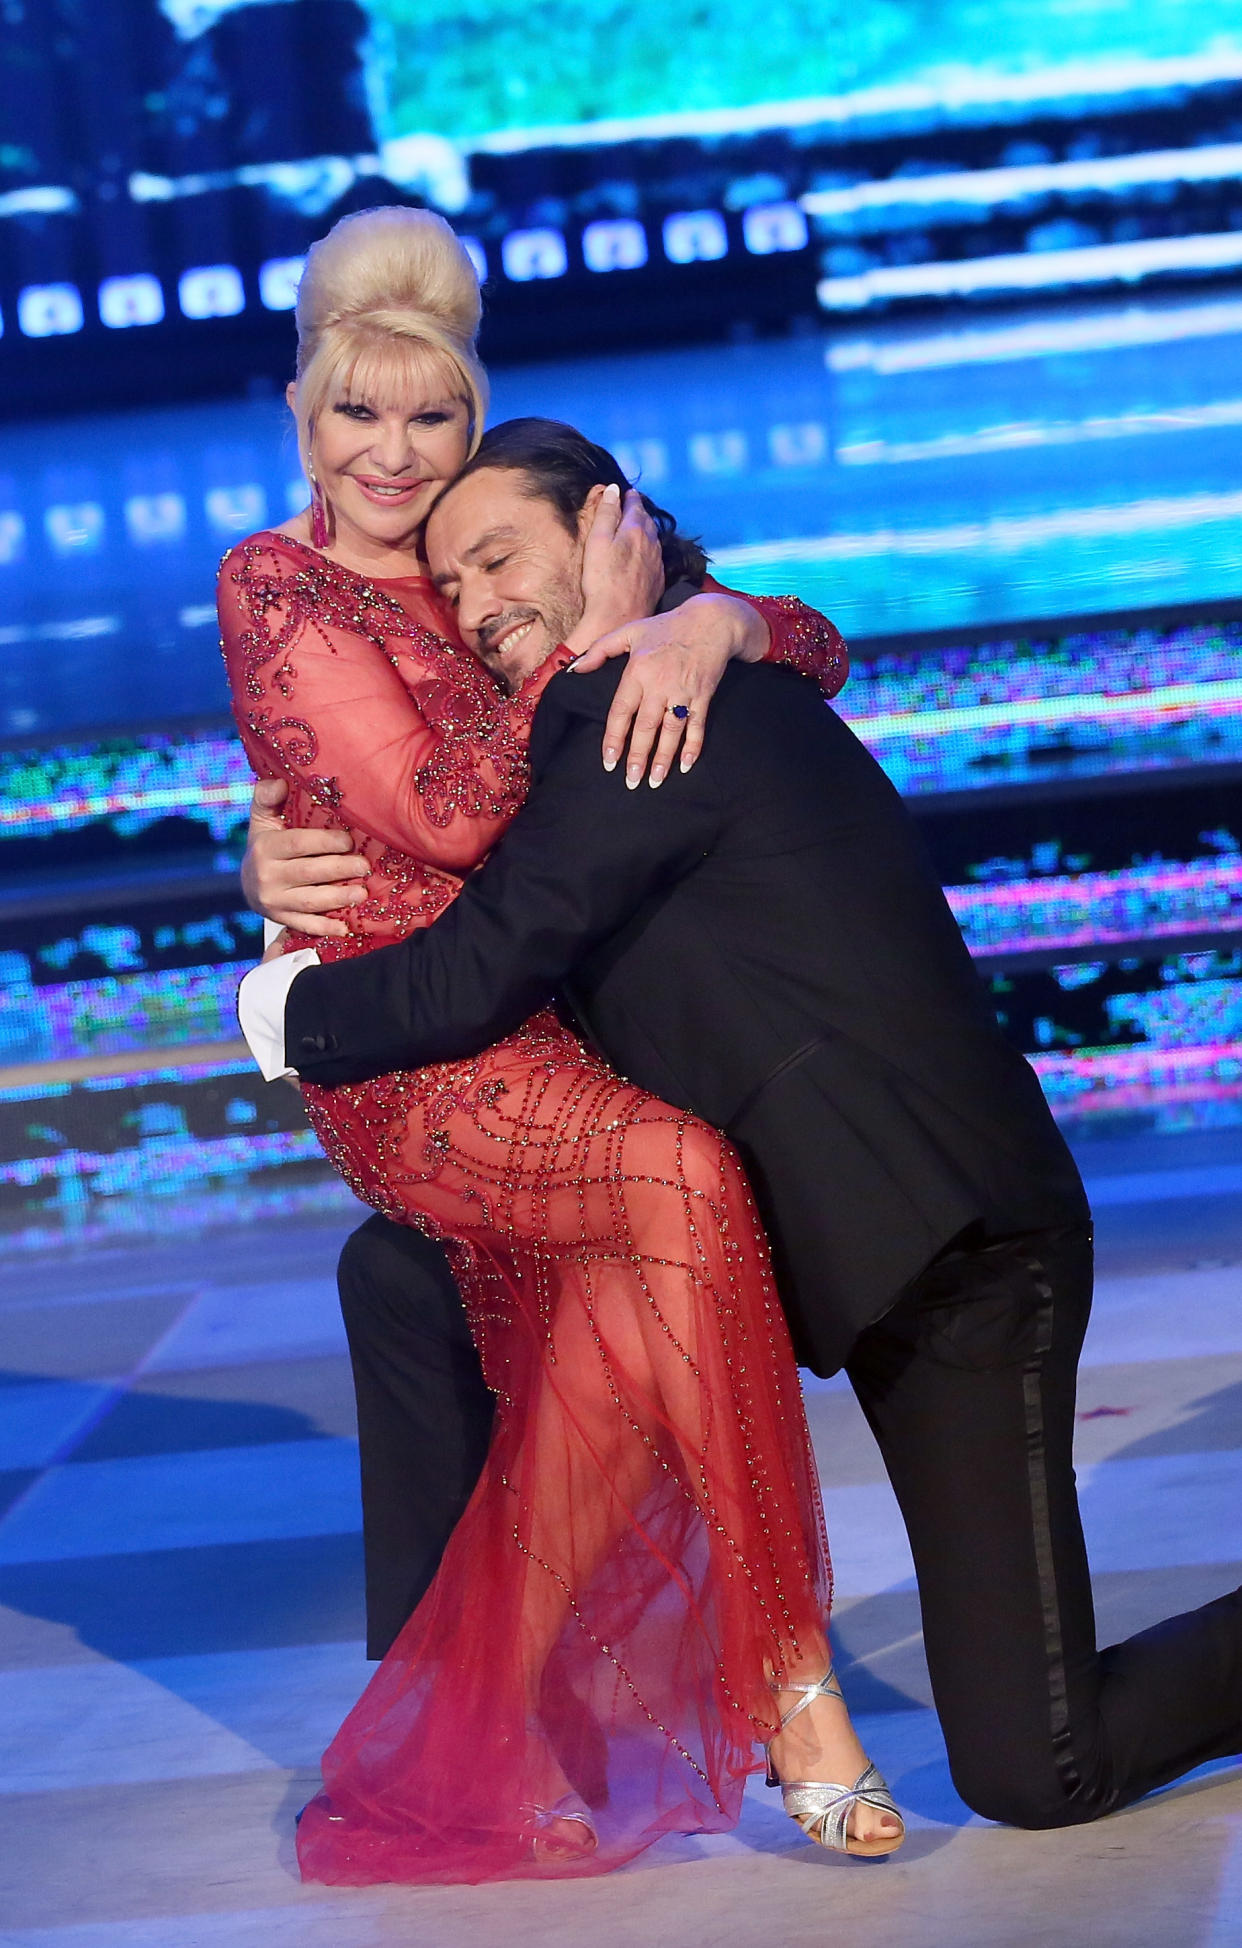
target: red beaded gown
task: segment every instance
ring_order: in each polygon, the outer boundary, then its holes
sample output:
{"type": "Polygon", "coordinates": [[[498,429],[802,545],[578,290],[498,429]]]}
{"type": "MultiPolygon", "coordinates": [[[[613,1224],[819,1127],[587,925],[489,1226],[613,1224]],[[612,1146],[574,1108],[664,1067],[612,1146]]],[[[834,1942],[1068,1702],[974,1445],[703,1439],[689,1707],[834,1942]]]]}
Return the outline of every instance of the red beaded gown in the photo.
{"type": "MultiPolygon", "coordinates": [[[[497,1412],[488,1462],[434,1582],[324,1756],[323,1785],[297,1832],[302,1876],[329,1883],[444,1882],[600,1872],[617,1866],[665,1833],[718,1830],[734,1824],[758,1740],[776,1729],[765,1672],[825,1629],[831,1580],[818,1491],[795,1366],[748,1185],[732,1149],[715,1130],[645,1094],[612,1071],[548,1010],[476,1058],[302,1095],[324,1148],[356,1192],[379,1210],[446,1241],[497,1412]],[[599,1845],[562,1859],[534,1839],[565,1794],[590,1817],[599,1845]]],[[[265,532],[226,556],[219,585],[223,645],[240,733],[256,773],[287,779],[290,823],[346,829],[370,862],[369,899],[349,914],[349,939],[316,944],[325,958],[364,951],[433,922],[518,811],[527,786],[526,746],[535,706],[563,651],[510,699],[460,643],[427,581],[366,581],[291,538],[265,532]]],[[[844,647],[830,624],[786,597],[762,600],[778,659],[798,663],[831,693],[845,677],[844,647]]],[[[573,1822],[555,1831],[585,1841],[586,1827],[573,1822]]]]}

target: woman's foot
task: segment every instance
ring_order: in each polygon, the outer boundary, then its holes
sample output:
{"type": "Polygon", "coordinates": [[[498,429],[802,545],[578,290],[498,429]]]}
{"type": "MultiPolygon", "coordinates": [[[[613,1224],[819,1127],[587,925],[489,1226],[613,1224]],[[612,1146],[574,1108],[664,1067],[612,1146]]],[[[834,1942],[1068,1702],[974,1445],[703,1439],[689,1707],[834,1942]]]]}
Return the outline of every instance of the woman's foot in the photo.
{"type": "Polygon", "coordinates": [[[597,1849],[598,1838],[585,1803],[570,1791],[547,1807],[536,1806],[529,1809],[531,1816],[529,1824],[531,1853],[536,1862],[544,1864],[562,1864],[588,1857],[597,1849]]]}
{"type": "Polygon", "coordinates": [[[588,1807],[578,1793],[573,1790],[540,1729],[537,1735],[544,1746],[545,1759],[540,1786],[534,1801],[523,1808],[531,1854],[541,1864],[565,1863],[588,1856],[596,1850],[598,1838],[588,1807]]]}
{"type": "MultiPolygon", "coordinates": [[[[791,1688],[772,1687],[782,1719],[794,1714],[767,1746],[770,1765],[782,1784],[823,1784],[846,1788],[863,1787],[864,1775],[871,1773],[865,1788],[874,1793],[877,1786],[886,1792],[858,1738],[843,1699],[835,1694],[836,1678],[822,1667],[815,1672],[790,1671],[791,1688]],[[817,1691],[803,1704],[812,1680],[831,1679],[834,1692],[817,1691]]],[[[859,1850],[878,1853],[894,1850],[904,1836],[904,1824],[898,1814],[860,1799],[851,1806],[844,1834],[859,1850]]]]}

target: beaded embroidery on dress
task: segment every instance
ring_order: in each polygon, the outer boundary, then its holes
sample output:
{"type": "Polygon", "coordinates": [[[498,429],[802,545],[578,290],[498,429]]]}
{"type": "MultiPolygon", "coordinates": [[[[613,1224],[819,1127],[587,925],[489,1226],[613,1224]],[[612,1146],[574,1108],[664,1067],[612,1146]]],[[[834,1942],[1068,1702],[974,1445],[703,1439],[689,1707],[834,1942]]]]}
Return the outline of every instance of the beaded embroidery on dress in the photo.
{"type": "MultiPolygon", "coordinates": [[[[498,1415],[487,1464],[433,1584],[334,1739],[297,1835],[303,1877],[340,1884],[460,1881],[602,1873],[669,1832],[724,1830],[735,1822],[757,1742],[776,1730],[767,1670],[823,1628],[831,1590],[827,1545],[796,1370],[751,1194],[732,1148],[716,1131],[620,1079],[548,1010],[478,1057],[333,1089],[302,1089],[323,1147],[357,1193],[380,1210],[446,1240],[498,1415]],[[535,1842],[560,1801],[573,1807],[582,1846],[556,1852],[535,1842]]],[[[325,958],[362,951],[432,922],[517,811],[527,784],[525,749],[538,695],[565,659],[556,657],[512,699],[460,645],[425,581],[370,584],[297,542],[267,533],[226,556],[219,583],[223,646],[241,734],[255,771],[287,779],[289,822],[345,828],[373,865],[367,902],[351,911],[349,939],[314,943],[325,958]]],[[[831,626],[797,604],[762,602],[778,652],[834,690],[844,678],[844,649],[831,626]]]]}

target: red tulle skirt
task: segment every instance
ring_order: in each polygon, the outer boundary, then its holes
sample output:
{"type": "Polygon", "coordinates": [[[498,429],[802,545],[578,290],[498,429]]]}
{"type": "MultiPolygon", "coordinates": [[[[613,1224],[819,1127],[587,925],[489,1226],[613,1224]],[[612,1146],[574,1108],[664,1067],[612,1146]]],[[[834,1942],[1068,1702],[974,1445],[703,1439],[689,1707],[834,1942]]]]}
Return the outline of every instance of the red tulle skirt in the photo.
{"type": "MultiPolygon", "coordinates": [[[[758,1740],[775,1730],[769,1673],[813,1649],[825,1627],[831,1585],[819,1496],[794,1360],[749,1189],[733,1150],[717,1132],[616,1077],[549,1013],[475,1060],[331,1090],[305,1088],[308,1110],[326,1148],[357,1192],[379,1209],[447,1241],[498,1414],[487,1464],[433,1584],[324,1756],[323,1785],[298,1827],[303,1877],[334,1884],[452,1882],[597,1873],[616,1867],[664,1834],[722,1830],[735,1823],[758,1740]],[[535,1835],[559,1802],[585,1810],[599,1843],[558,1858],[535,1835]]],[[[556,1830],[576,1841],[587,1829],[574,1822],[556,1830]]]]}

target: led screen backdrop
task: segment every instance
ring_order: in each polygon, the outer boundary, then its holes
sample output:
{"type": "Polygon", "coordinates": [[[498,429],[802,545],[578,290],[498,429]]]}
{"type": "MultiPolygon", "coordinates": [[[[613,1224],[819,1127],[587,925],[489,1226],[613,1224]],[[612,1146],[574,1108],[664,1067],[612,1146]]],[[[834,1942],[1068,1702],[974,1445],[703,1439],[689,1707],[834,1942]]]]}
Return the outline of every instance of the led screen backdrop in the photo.
{"type": "Polygon", "coordinates": [[[344,210],[397,197],[434,204],[469,241],[488,283],[492,356],[756,326],[912,304],[1235,274],[1242,261],[1242,0],[1092,0],[1057,9],[1036,0],[778,0],[762,9],[727,0],[676,10],[637,0],[227,0],[8,0],[0,27],[4,102],[0,142],[0,355],[10,374],[9,411],[48,397],[159,389],[163,347],[179,383],[223,384],[287,358],[287,313],[306,244],[344,210]],[[89,368],[69,354],[82,333],[99,349],[89,368]]]}
{"type": "Polygon", "coordinates": [[[1236,446],[1242,390],[1242,0],[857,0],[847,5],[598,5],[566,0],[0,0],[0,407],[0,696],[0,1251],[345,1208],[289,1091],[260,1084],[237,1041],[232,992],[259,939],[235,880],[250,779],[225,713],[211,592],[221,550],[304,502],[278,389],[292,362],[291,308],[307,245],[345,211],[397,198],[442,209],[485,277],[496,416],[553,409],[606,441],[742,587],[798,590],[843,623],[856,655],[842,710],[911,803],[1005,1031],[1030,1057],[1056,1113],[1080,1141],[1183,1129],[1233,1139],[1242,1110],[1242,534],[1236,446]]]}

